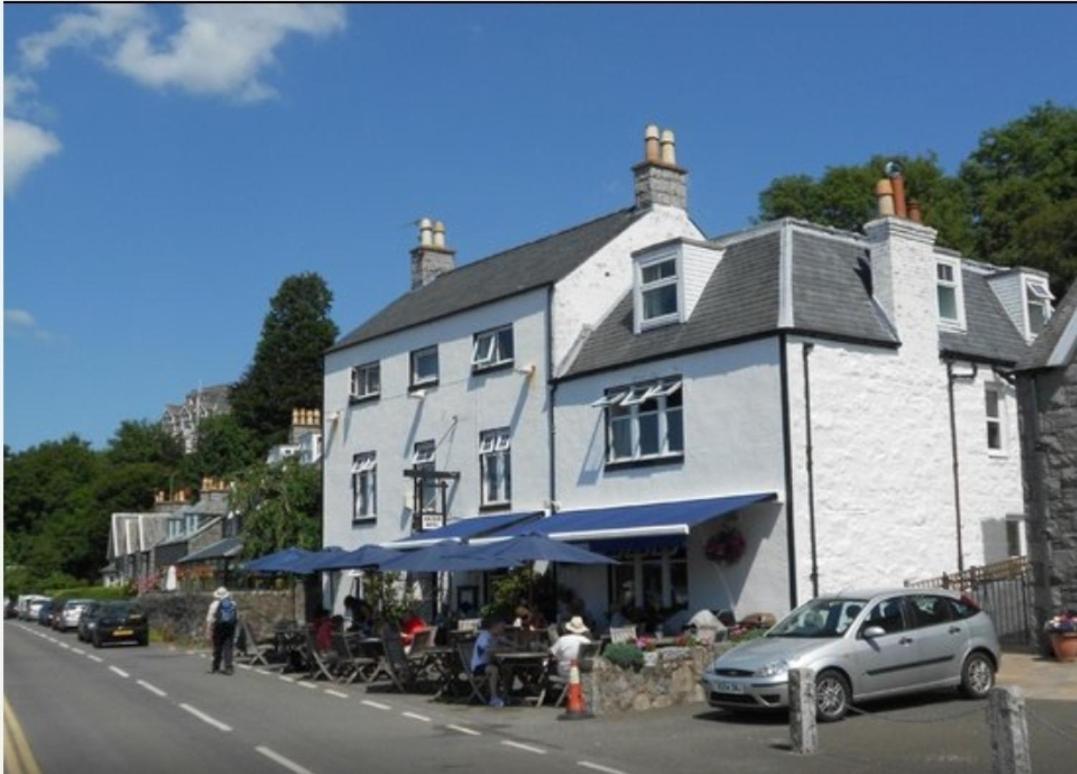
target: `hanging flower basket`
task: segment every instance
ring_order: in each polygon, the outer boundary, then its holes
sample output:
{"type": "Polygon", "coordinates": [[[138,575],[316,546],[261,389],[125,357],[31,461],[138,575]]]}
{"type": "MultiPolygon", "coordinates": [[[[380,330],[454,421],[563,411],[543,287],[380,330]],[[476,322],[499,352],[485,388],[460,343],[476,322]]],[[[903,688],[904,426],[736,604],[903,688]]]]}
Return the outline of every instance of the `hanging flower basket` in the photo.
{"type": "Polygon", "coordinates": [[[746,541],[739,529],[734,524],[722,528],[708,540],[705,546],[705,554],[708,560],[719,564],[730,565],[735,564],[743,555],[746,549],[746,541]]]}

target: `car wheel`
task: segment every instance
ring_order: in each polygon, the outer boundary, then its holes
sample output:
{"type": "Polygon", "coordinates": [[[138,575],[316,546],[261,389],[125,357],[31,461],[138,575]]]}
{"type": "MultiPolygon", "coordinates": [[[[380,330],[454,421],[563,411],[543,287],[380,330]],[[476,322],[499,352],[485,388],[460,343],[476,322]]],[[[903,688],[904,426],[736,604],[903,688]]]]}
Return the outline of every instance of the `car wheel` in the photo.
{"type": "Polygon", "coordinates": [[[961,691],[967,697],[973,699],[983,699],[994,685],[995,677],[995,672],[993,663],[987,655],[981,652],[974,652],[967,657],[962,669],[961,691]]]}
{"type": "Polygon", "coordinates": [[[137,642],[138,645],[144,647],[148,646],[148,635],[143,635],[138,637],[137,642]]]}
{"type": "Polygon", "coordinates": [[[101,649],[102,645],[101,639],[99,635],[95,633],[92,640],[92,646],[96,649],[101,649]]]}
{"type": "Polygon", "coordinates": [[[820,722],[833,722],[842,719],[848,711],[851,698],[851,690],[847,679],[837,671],[831,670],[825,670],[816,678],[816,716],[820,722]]]}

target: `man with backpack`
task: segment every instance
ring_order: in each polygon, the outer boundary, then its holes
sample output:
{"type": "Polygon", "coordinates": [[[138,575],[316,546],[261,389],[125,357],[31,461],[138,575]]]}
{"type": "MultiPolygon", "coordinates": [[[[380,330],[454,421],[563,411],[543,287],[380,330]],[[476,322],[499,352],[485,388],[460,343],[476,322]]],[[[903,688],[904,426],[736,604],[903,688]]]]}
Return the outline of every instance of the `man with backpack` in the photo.
{"type": "Polygon", "coordinates": [[[206,620],[207,630],[213,645],[213,657],[211,673],[233,674],[233,646],[237,624],[237,606],[229,591],[223,585],[214,592],[214,600],[209,607],[206,620]],[[222,656],[224,664],[223,673],[221,669],[222,656]]]}

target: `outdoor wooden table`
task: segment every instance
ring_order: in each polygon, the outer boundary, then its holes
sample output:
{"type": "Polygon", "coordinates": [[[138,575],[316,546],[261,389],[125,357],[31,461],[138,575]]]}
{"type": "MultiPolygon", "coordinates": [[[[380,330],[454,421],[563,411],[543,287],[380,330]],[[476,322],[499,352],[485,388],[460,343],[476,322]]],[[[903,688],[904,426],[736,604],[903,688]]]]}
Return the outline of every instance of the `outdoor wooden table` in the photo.
{"type": "Polygon", "coordinates": [[[512,689],[515,679],[519,679],[525,694],[535,699],[537,707],[544,697],[547,683],[547,665],[549,657],[546,652],[520,651],[518,652],[494,652],[491,656],[499,671],[499,676],[507,695],[512,689]]]}

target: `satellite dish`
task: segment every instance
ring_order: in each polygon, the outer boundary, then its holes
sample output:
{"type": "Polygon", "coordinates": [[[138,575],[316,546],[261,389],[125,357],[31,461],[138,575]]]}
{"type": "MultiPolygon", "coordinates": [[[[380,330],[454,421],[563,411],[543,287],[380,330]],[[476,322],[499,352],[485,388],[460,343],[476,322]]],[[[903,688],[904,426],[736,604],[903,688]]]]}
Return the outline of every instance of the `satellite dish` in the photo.
{"type": "Polygon", "coordinates": [[[892,160],[892,161],[887,162],[884,168],[886,176],[892,178],[902,174],[903,168],[900,162],[892,160]]]}

